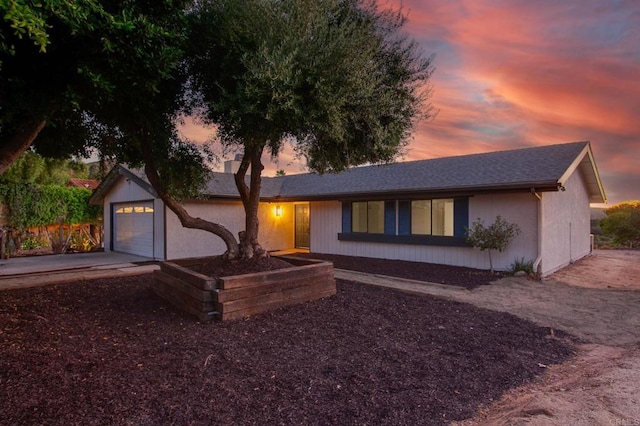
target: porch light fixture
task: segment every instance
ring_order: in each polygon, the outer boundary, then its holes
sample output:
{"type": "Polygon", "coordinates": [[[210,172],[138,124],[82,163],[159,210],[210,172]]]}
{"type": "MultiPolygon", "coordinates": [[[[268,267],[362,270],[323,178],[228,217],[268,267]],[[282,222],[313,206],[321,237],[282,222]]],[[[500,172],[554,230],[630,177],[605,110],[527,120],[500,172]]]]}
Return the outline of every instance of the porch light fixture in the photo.
{"type": "Polygon", "coordinates": [[[281,217],[283,213],[283,210],[281,205],[277,205],[275,209],[275,216],[277,217],[281,217]]]}

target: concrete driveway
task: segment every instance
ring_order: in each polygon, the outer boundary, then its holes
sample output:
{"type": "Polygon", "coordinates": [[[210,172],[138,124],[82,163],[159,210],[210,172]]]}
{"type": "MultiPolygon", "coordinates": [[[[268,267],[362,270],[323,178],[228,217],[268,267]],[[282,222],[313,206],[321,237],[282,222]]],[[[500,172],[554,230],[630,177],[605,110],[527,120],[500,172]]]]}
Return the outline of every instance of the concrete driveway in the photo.
{"type": "Polygon", "coordinates": [[[13,258],[0,261],[0,290],[33,287],[67,282],[86,279],[102,278],[133,275],[148,273],[158,268],[157,264],[149,264],[153,259],[129,254],[113,252],[93,252],[91,253],[80,253],[13,258]]]}
{"type": "Polygon", "coordinates": [[[124,253],[112,252],[91,252],[89,253],[76,253],[12,258],[4,260],[0,260],[0,277],[5,276],[28,274],[55,271],[106,266],[111,266],[121,264],[132,264],[146,262],[154,259],[124,253]]]}

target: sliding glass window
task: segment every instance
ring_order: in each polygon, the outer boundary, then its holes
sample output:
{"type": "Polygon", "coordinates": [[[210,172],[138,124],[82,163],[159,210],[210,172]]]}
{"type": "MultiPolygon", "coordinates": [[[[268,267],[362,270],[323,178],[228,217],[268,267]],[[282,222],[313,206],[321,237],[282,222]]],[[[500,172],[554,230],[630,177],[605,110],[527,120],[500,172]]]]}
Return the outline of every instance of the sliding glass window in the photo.
{"type": "Polygon", "coordinates": [[[384,234],[384,201],[370,201],[368,202],[352,202],[352,225],[351,230],[355,233],[365,233],[384,234]]]}
{"type": "Polygon", "coordinates": [[[418,235],[454,236],[454,204],[453,199],[436,199],[434,200],[415,200],[411,201],[411,234],[418,235]]]}

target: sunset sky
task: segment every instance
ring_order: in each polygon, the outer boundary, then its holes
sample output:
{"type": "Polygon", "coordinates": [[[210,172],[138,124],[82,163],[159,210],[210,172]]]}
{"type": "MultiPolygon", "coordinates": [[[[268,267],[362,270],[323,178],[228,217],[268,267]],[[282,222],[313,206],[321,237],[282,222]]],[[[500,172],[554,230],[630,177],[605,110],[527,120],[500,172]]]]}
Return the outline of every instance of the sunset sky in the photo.
{"type": "MultiPolygon", "coordinates": [[[[585,140],[591,141],[596,161],[610,204],[632,199],[640,199],[640,1],[592,0],[405,0],[401,3],[409,19],[405,30],[420,43],[425,55],[435,54],[435,73],[432,80],[433,92],[431,103],[439,112],[434,120],[420,123],[416,128],[405,161],[585,140]]],[[[273,175],[276,168],[282,168],[291,174],[305,171],[303,165],[293,160],[289,152],[283,152],[277,164],[266,164],[265,175],[273,175]]],[[[190,127],[187,132],[194,140],[205,138],[207,132],[190,127]]]]}

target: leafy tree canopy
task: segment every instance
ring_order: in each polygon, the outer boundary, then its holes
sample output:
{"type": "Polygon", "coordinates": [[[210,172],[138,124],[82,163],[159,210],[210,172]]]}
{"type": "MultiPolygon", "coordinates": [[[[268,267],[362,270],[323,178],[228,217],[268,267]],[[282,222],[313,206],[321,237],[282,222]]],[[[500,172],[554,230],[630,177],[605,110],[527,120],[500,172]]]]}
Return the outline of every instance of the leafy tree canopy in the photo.
{"type": "Polygon", "coordinates": [[[210,0],[200,2],[190,17],[192,22],[188,63],[192,89],[200,96],[193,96],[194,106],[207,123],[217,124],[222,143],[246,147],[266,147],[273,156],[277,155],[285,140],[291,141],[305,158],[310,169],[317,172],[340,171],[350,166],[371,162],[387,162],[393,160],[407,141],[414,121],[431,115],[425,101],[429,93],[425,85],[432,72],[431,57],[423,57],[416,44],[400,32],[405,20],[400,12],[379,10],[375,2],[330,0],[250,1],[210,0]]]}
{"type": "Polygon", "coordinates": [[[91,0],[68,1],[56,0],[5,0],[0,3],[0,173],[6,169],[33,141],[38,152],[46,156],[67,156],[73,153],[84,153],[90,145],[102,148],[111,135],[103,124],[112,124],[137,105],[139,99],[159,93],[161,83],[172,75],[182,57],[180,45],[184,28],[181,18],[187,1],[147,1],[117,0],[106,2],[91,0]]]}
{"type": "Polygon", "coordinates": [[[640,247],[640,201],[626,201],[615,205],[605,210],[606,217],[601,220],[600,226],[604,234],[612,236],[615,244],[631,247],[640,247]]]}
{"type": "Polygon", "coordinates": [[[230,253],[238,252],[234,236],[222,226],[193,218],[172,198],[193,196],[206,177],[207,153],[178,138],[174,121],[182,113],[198,113],[205,123],[218,125],[220,140],[228,147],[238,147],[245,152],[236,181],[247,217],[243,247],[248,258],[258,246],[257,209],[260,195],[261,155],[265,150],[276,157],[285,141],[291,141],[310,169],[321,173],[343,170],[352,165],[392,161],[406,144],[415,119],[430,117],[427,83],[432,73],[431,58],[424,58],[414,42],[402,34],[403,14],[378,8],[374,0],[226,0],[176,1],[118,0],[108,1],[17,0],[0,2],[0,173],[33,143],[38,153],[48,156],[82,152],[94,146],[102,156],[138,166],[144,162],[148,178],[167,206],[177,214],[184,226],[207,229],[224,239],[230,253]],[[251,165],[251,182],[243,180],[251,165]]]}
{"type": "Polygon", "coordinates": [[[52,158],[45,158],[32,151],[27,151],[0,176],[0,181],[20,183],[31,183],[43,185],[55,185],[62,186],[66,185],[70,178],[88,178],[88,169],[87,165],[75,160],[52,158]]]}

